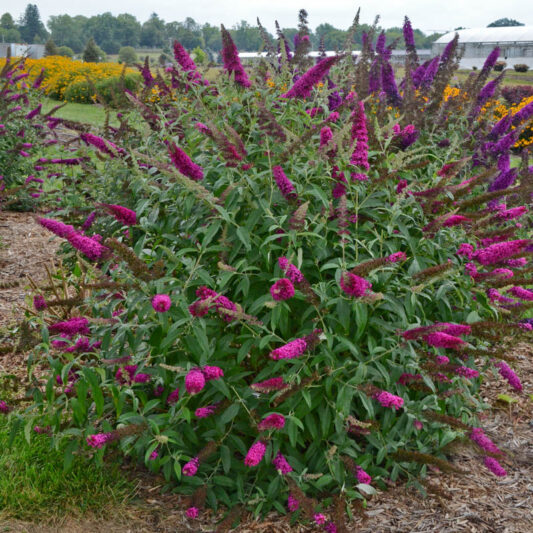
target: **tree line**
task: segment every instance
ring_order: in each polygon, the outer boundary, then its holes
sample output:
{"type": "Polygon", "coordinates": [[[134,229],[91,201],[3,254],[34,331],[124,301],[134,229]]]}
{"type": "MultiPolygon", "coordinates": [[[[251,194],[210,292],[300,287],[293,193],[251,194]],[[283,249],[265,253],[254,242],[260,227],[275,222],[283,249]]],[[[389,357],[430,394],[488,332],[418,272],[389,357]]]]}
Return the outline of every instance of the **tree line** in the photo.
{"type": "MultiPolygon", "coordinates": [[[[133,15],[126,13],[115,16],[108,12],[90,17],[82,16],[58,15],[49,17],[46,26],[41,20],[37,6],[29,3],[17,22],[10,13],[4,13],[0,18],[0,42],[44,43],[50,40],[58,47],[68,47],[74,54],[82,53],[91,37],[106,54],[117,54],[122,47],[169,49],[174,39],[178,40],[189,50],[200,48],[209,54],[218,53],[222,47],[219,27],[208,23],[200,24],[190,17],[180,22],[176,21],[166,22],[154,12],[146,22],[140,23],[133,15]]],[[[263,40],[259,27],[243,20],[233,26],[230,31],[239,51],[256,51],[262,48],[263,40]]],[[[316,27],[315,32],[310,30],[309,35],[313,49],[318,49],[321,41],[326,50],[338,50],[345,42],[347,30],[339,29],[328,23],[322,23],[316,27]]],[[[430,48],[432,42],[442,35],[437,33],[426,35],[419,29],[414,29],[414,35],[417,48],[430,48]]],[[[394,27],[386,29],[377,28],[385,31],[388,43],[397,40],[399,49],[404,46],[401,27],[394,27]]],[[[363,32],[369,32],[370,25],[361,23],[354,37],[355,46],[361,45],[363,32]]],[[[499,19],[488,26],[516,25],[520,23],[511,19],[499,19]]],[[[298,32],[298,28],[281,28],[284,35],[291,41],[298,32]]],[[[273,36],[267,32],[270,38],[274,40],[273,36]]]]}
{"type": "MultiPolygon", "coordinates": [[[[126,13],[115,16],[108,12],[89,17],[79,15],[75,16],[64,14],[49,17],[46,26],[41,20],[37,6],[29,3],[24,12],[17,22],[10,13],[4,13],[0,18],[0,41],[7,42],[46,43],[50,38],[59,47],[67,47],[77,54],[82,52],[91,37],[105,53],[116,54],[123,47],[167,49],[176,38],[188,49],[201,48],[209,53],[218,53],[222,47],[219,27],[208,23],[200,24],[190,17],[181,22],[175,21],[167,22],[154,13],[143,23],[139,22],[135,16],[126,13]]],[[[263,41],[259,27],[243,20],[233,26],[230,31],[239,51],[258,51],[262,46],[263,41]]],[[[341,47],[345,42],[347,31],[339,29],[328,23],[321,23],[309,35],[313,48],[317,50],[321,39],[326,49],[333,50],[341,47]]],[[[425,35],[421,30],[414,30],[417,48],[429,48],[439,34],[425,35]]],[[[402,29],[399,27],[385,29],[388,42],[402,36],[402,29]]],[[[370,25],[361,24],[354,38],[356,46],[361,44],[362,33],[370,29],[370,25]]],[[[291,41],[298,32],[298,28],[281,28],[286,37],[291,41]]],[[[403,46],[403,39],[398,42],[399,47],[403,46]]],[[[269,34],[273,41],[275,36],[269,34]]]]}

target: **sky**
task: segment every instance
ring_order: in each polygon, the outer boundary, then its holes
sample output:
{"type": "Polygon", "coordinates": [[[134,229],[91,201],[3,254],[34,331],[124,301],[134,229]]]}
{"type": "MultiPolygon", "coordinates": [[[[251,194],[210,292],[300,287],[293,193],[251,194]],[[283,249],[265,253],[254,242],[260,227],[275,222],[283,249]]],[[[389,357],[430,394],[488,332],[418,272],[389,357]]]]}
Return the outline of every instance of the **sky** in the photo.
{"type": "Polygon", "coordinates": [[[254,26],[257,16],[268,30],[274,31],[274,20],[278,20],[282,27],[296,27],[298,10],[304,8],[309,12],[309,26],[313,29],[321,23],[328,22],[338,28],[345,29],[350,26],[357,8],[361,7],[361,22],[371,23],[377,14],[381,15],[380,25],[384,27],[401,26],[404,15],[409,16],[414,28],[418,28],[426,33],[451,31],[458,27],[484,27],[494,20],[505,17],[513,18],[527,25],[533,25],[533,10],[528,0],[441,0],[382,0],[378,2],[370,0],[188,0],[130,0],[126,1],[90,0],[31,0],[16,3],[0,0],[0,12],[9,11],[17,20],[27,3],[36,3],[45,24],[49,16],[62,14],[91,16],[109,11],[115,15],[122,13],[130,13],[143,23],[153,11],[166,21],[182,21],[187,17],[191,17],[201,24],[205,22],[216,25],[223,23],[228,27],[244,19],[254,26]]]}

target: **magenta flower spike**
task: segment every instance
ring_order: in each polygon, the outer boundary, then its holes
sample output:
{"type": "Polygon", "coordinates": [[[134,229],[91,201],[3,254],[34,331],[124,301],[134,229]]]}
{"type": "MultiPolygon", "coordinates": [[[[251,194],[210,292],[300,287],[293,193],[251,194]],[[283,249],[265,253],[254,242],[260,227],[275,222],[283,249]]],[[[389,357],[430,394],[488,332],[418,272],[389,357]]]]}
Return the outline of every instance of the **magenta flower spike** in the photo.
{"type": "Polygon", "coordinates": [[[263,458],[266,450],[266,444],[261,441],[257,441],[249,449],[244,461],[244,464],[249,467],[257,466],[263,458]]]}
{"type": "Polygon", "coordinates": [[[251,87],[251,83],[245,70],[241,63],[236,46],[230,34],[222,24],[221,27],[223,48],[221,52],[225,70],[229,75],[234,74],[235,82],[243,87],[247,88],[251,87]]]}
{"type": "Polygon", "coordinates": [[[178,170],[187,177],[196,181],[201,181],[204,176],[203,168],[193,162],[187,154],[173,142],[166,141],[167,146],[171,161],[178,170]]]}
{"type": "Polygon", "coordinates": [[[306,98],[310,95],[314,85],[318,84],[328,73],[331,68],[340,58],[339,56],[332,56],[321,60],[321,61],[304,73],[282,97],[287,98],[306,98]]]}

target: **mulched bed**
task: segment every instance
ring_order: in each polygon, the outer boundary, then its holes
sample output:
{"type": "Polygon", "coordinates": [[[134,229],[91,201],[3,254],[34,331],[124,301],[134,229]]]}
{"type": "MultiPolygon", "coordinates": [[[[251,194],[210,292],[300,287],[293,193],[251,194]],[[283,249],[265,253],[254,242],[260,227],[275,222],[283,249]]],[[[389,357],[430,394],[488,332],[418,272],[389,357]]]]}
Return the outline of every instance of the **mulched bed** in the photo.
{"type": "Polygon", "coordinates": [[[0,328],[19,322],[23,316],[28,283],[28,276],[38,283],[46,277],[45,265],[53,268],[57,249],[57,244],[50,242],[50,233],[38,225],[30,213],[0,212],[0,328]]]}
{"type": "MultiPolygon", "coordinates": [[[[349,532],[374,533],[527,533],[533,530],[533,345],[522,345],[514,352],[518,359],[516,366],[525,390],[519,395],[512,392],[506,382],[496,374],[488,376],[483,385],[483,397],[492,407],[482,422],[483,429],[507,456],[502,462],[509,475],[498,479],[486,469],[476,451],[468,445],[454,445],[450,460],[466,471],[465,475],[446,475],[435,470],[430,471],[427,479],[440,493],[425,498],[417,491],[398,483],[385,492],[380,492],[369,500],[365,520],[354,511],[355,521],[348,524],[349,532]],[[503,403],[497,398],[502,392],[516,399],[516,403],[503,403]]],[[[215,516],[207,510],[201,520],[191,520],[185,517],[185,502],[177,495],[161,494],[157,479],[152,476],[133,471],[138,484],[138,500],[117,510],[117,518],[110,520],[64,517],[54,526],[31,524],[15,521],[0,521],[5,531],[37,533],[70,532],[157,533],[215,531],[215,516]]],[[[53,266],[57,245],[50,243],[50,234],[36,224],[31,214],[0,212],[0,344],[6,341],[5,328],[23,320],[29,275],[37,284],[46,278],[45,265],[53,266]],[[1,283],[14,286],[1,289],[1,283]]],[[[250,514],[235,531],[241,533],[294,533],[318,531],[305,526],[291,526],[289,518],[270,515],[262,522],[254,521],[250,514]]],[[[25,354],[15,354],[6,361],[6,357],[0,358],[0,372],[25,372],[25,354]]]]}

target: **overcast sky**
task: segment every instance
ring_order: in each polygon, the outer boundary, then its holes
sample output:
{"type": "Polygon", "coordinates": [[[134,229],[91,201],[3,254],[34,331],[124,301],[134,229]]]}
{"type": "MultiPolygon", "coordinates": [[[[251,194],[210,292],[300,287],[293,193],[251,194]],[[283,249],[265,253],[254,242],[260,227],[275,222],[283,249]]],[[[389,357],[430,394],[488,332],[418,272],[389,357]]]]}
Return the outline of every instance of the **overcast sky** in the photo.
{"type": "MultiPolygon", "coordinates": [[[[380,14],[382,27],[401,26],[404,14],[409,16],[414,27],[426,32],[452,30],[460,26],[469,28],[482,27],[499,18],[513,18],[527,25],[533,25],[533,10],[531,0],[432,0],[382,0],[378,2],[367,0],[190,0],[130,0],[126,1],[92,0],[27,0],[38,5],[42,20],[46,23],[49,16],[62,14],[90,16],[110,11],[115,15],[122,13],[130,13],[143,23],[153,11],[166,21],[181,21],[190,16],[199,23],[224,24],[229,27],[243,19],[254,25],[257,15],[268,29],[274,31],[274,20],[278,20],[282,27],[295,27],[297,23],[297,11],[304,7],[308,12],[311,29],[323,22],[328,22],[339,28],[345,29],[350,26],[357,8],[361,6],[361,21],[371,23],[375,15],[380,14]]],[[[27,2],[13,2],[0,0],[0,12],[9,11],[15,18],[19,17],[27,2]]]]}

